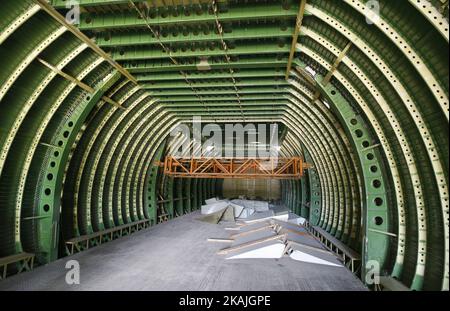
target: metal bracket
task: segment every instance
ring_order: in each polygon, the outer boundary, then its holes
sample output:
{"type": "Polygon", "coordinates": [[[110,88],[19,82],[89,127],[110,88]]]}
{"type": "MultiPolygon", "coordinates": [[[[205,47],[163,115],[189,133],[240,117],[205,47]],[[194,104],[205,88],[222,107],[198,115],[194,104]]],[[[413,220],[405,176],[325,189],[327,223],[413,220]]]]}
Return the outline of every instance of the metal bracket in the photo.
{"type": "MultiPolygon", "coordinates": [[[[329,83],[334,73],[337,69],[339,65],[342,61],[345,56],[352,45],[352,41],[349,41],[345,47],[338,56],[327,74],[322,81],[322,85],[325,86],[329,83]]],[[[314,103],[320,96],[320,91],[316,89],[316,92],[314,96],[313,101],[314,103]]]]}
{"type": "MultiPolygon", "coordinates": [[[[64,72],[53,65],[40,58],[37,58],[38,61],[45,66],[59,75],[77,85],[84,90],[91,94],[95,93],[95,89],[91,87],[79,80],[64,72]]],[[[110,98],[106,96],[102,96],[102,100],[115,106],[118,108],[125,110],[126,108],[122,106],[118,103],[110,98]]]]}

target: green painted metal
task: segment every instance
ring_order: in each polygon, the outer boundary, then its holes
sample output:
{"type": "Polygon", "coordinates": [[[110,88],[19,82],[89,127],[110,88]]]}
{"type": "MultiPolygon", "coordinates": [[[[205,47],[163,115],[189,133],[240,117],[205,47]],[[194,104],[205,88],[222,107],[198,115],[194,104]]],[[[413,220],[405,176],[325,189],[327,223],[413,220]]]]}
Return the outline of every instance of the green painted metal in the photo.
{"type": "Polygon", "coordinates": [[[218,179],[220,180],[216,180],[215,190],[215,194],[220,197],[223,197],[223,186],[224,180],[222,180],[218,179]]]}
{"type": "Polygon", "coordinates": [[[302,216],[302,199],[301,184],[301,180],[298,180],[294,181],[294,189],[296,198],[295,199],[294,206],[294,210],[297,215],[302,216]]]}
{"type": "MultiPolygon", "coordinates": [[[[308,218],[311,225],[319,225],[320,219],[320,215],[322,211],[322,190],[320,187],[320,180],[315,169],[308,170],[308,176],[309,180],[308,180],[310,192],[309,190],[309,200],[305,204],[309,206],[309,216],[308,218]]],[[[309,154],[305,148],[305,161],[313,161],[309,154]]],[[[315,163],[311,162],[309,163],[315,163]]]]}
{"type": "MultiPolygon", "coordinates": [[[[277,38],[291,38],[293,31],[293,27],[281,27],[278,25],[266,25],[264,26],[249,27],[241,29],[235,29],[231,32],[226,32],[222,35],[224,40],[257,40],[277,38]]],[[[102,48],[117,47],[124,47],[150,45],[158,45],[158,40],[154,38],[146,31],[141,31],[134,33],[114,33],[108,34],[104,37],[100,37],[96,39],[96,43],[102,48]]],[[[166,44],[172,44],[189,43],[193,41],[201,43],[202,42],[220,42],[221,38],[214,32],[198,32],[193,26],[193,30],[185,30],[181,33],[175,32],[172,33],[168,32],[163,34],[160,41],[166,44]]]]}
{"type": "MultiPolygon", "coordinates": [[[[259,55],[255,57],[240,57],[238,62],[232,59],[229,63],[221,59],[214,61],[209,61],[209,64],[212,70],[228,70],[231,68],[248,69],[271,68],[284,68],[288,59],[282,55],[276,58],[272,57],[260,57],[259,55]]],[[[132,73],[153,73],[158,72],[183,71],[197,71],[197,60],[191,60],[183,62],[180,62],[176,65],[168,61],[157,61],[142,61],[124,62],[123,66],[132,73]]]]}
{"type": "MultiPolygon", "coordinates": [[[[126,0],[78,0],[77,4],[83,7],[86,6],[94,6],[113,5],[126,4],[129,2],[126,0]]],[[[66,8],[67,4],[68,1],[64,0],[50,0],[51,4],[56,8],[66,8]]],[[[140,2],[144,2],[147,0],[135,0],[134,2],[138,3],[140,2]]]]}
{"type": "MultiPolygon", "coordinates": [[[[254,86],[265,86],[267,85],[272,86],[276,85],[283,86],[287,86],[287,81],[279,79],[280,80],[266,79],[268,80],[256,79],[252,80],[246,79],[245,81],[235,83],[237,87],[254,86]]],[[[150,90],[156,89],[160,90],[167,89],[192,88],[184,83],[166,83],[150,84],[142,83],[143,88],[150,90]]],[[[234,84],[230,81],[225,81],[223,82],[215,82],[197,83],[194,85],[196,89],[207,88],[233,87],[234,84]]]]}
{"type": "MultiPolygon", "coordinates": [[[[237,72],[233,73],[233,75],[226,71],[224,72],[220,71],[206,72],[194,72],[186,75],[188,79],[192,81],[197,80],[222,79],[229,79],[233,76],[235,78],[243,78],[266,77],[283,77],[283,71],[280,69],[267,69],[265,70],[241,70],[237,72]]],[[[144,74],[136,75],[137,80],[143,82],[150,81],[164,81],[185,80],[184,76],[178,72],[172,73],[161,73],[157,75],[151,74],[144,74]]]]}
{"type": "MultiPolygon", "coordinates": [[[[274,94],[287,93],[286,89],[265,86],[263,87],[246,87],[239,90],[239,95],[246,94],[274,94]]],[[[196,94],[192,90],[186,89],[178,89],[176,90],[172,89],[163,91],[161,90],[152,90],[152,92],[155,96],[164,95],[170,95],[169,99],[170,98],[174,98],[175,101],[177,96],[191,96],[196,94]]],[[[208,89],[202,90],[201,95],[206,97],[212,95],[229,95],[236,91],[230,87],[225,87],[216,90],[212,90],[208,89]]]]}
{"type": "Polygon", "coordinates": [[[196,200],[197,204],[196,208],[197,210],[201,208],[201,207],[204,203],[203,202],[203,195],[202,197],[203,191],[203,185],[204,179],[200,179],[197,181],[196,190],[196,194],[197,198],[196,200]]]}
{"type": "MultiPolygon", "coordinates": [[[[279,105],[278,101],[285,101],[284,93],[280,93],[278,96],[273,94],[269,95],[254,94],[248,95],[244,95],[240,96],[240,101],[244,104],[264,105],[268,105],[267,102],[271,100],[273,105],[279,105]]],[[[198,106],[199,104],[196,97],[190,96],[170,96],[158,101],[166,105],[175,104],[181,106],[198,106]]],[[[209,96],[207,97],[202,94],[202,102],[214,101],[218,105],[226,105],[226,101],[236,101],[236,96],[229,96],[231,95],[223,96],[209,96]]]]}
{"type": "Polygon", "coordinates": [[[160,168],[156,162],[161,160],[163,155],[164,149],[164,144],[158,148],[158,150],[155,155],[152,159],[149,169],[146,195],[148,201],[147,206],[148,204],[148,212],[152,226],[157,223],[157,210],[158,206],[157,187],[158,175],[160,168]]]}
{"type": "MultiPolygon", "coordinates": [[[[38,224],[41,237],[39,239],[40,243],[39,248],[41,251],[39,258],[42,263],[47,263],[56,259],[58,254],[58,232],[61,204],[62,181],[64,177],[65,165],[67,162],[73,144],[79,131],[93,107],[111,86],[119,79],[120,75],[115,71],[97,88],[95,94],[85,94],[78,106],[68,118],[61,123],[53,141],[49,143],[56,147],[49,148],[47,152],[47,166],[41,175],[43,180],[40,187],[39,216],[52,215],[48,218],[43,218],[38,224]]],[[[87,228],[88,232],[93,228],[87,228]]]]}
{"type": "Polygon", "coordinates": [[[191,199],[191,210],[194,211],[198,209],[199,209],[200,203],[199,204],[198,186],[199,181],[198,179],[194,179],[193,181],[192,179],[191,190],[191,194],[192,192],[191,199]]]}
{"type": "Polygon", "coordinates": [[[202,182],[201,194],[202,198],[202,205],[205,204],[206,204],[205,200],[209,198],[207,196],[208,194],[208,190],[207,192],[209,180],[207,179],[203,179],[202,182]]]}
{"type": "Polygon", "coordinates": [[[174,204],[174,178],[172,177],[168,177],[164,176],[163,189],[163,198],[166,202],[164,204],[164,209],[167,214],[168,214],[170,219],[171,219],[175,217],[174,204]]]}
{"type": "MultiPolygon", "coordinates": [[[[140,47],[138,48],[128,48],[117,52],[113,52],[112,55],[115,59],[119,61],[142,60],[163,59],[171,57],[179,58],[200,57],[204,56],[207,57],[221,56],[223,52],[220,47],[216,47],[207,49],[200,49],[192,51],[192,49],[187,51],[173,49],[170,56],[166,52],[156,48],[151,49],[140,47]]],[[[228,51],[228,55],[232,56],[237,55],[247,55],[260,54],[258,55],[270,54],[289,53],[289,46],[286,44],[281,45],[276,43],[271,44],[258,44],[248,45],[241,47],[237,47],[228,51]]]]}
{"type": "Polygon", "coordinates": [[[327,97],[336,105],[336,115],[341,118],[341,122],[346,125],[346,129],[353,139],[352,141],[361,161],[360,168],[364,177],[365,192],[364,193],[365,199],[364,222],[366,242],[363,251],[364,254],[363,269],[369,269],[364,265],[372,260],[379,263],[382,268],[386,263],[388,251],[389,240],[389,236],[379,234],[378,232],[370,231],[370,229],[389,232],[388,199],[385,186],[387,183],[380,170],[373,172],[374,167],[378,168],[382,167],[380,155],[375,147],[368,149],[363,146],[363,141],[373,141],[373,138],[367,129],[368,127],[360,116],[355,114],[353,110],[345,101],[335,88],[328,86],[323,89],[326,93],[327,97]]]}
{"type": "Polygon", "coordinates": [[[191,199],[192,193],[191,189],[192,181],[191,179],[186,179],[184,180],[183,181],[183,195],[184,199],[183,204],[184,212],[186,213],[190,213],[192,210],[192,203],[191,205],[192,200],[191,199]]]}
{"type": "Polygon", "coordinates": [[[184,202],[183,195],[183,181],[180,179],[175,179],[174,182],[174,194],[175,206],[175,210],[176,216],[180,216],[184,214],[183,205],[183,200],[184,202]]]}
{"type": "MultiPolygon", "coordinates": [[[[223,22],[230,22],[244,20],[248,21],[262,19],[287,19],[296,17],[298,9],[293,4],[288,10],[284,10],[281,5],[266,4],[257,6],[243,5],[220,14],[220,20],[223,22]]],[[[79,28],[85,31],[118,29],[147,26],[144,21],[131,12],[118,13],[114,14],[99,14],[92,16],[82,13],[79,28]]],[[[165,26],[171,26],[179,24],[206,23],[214,23],[215,19],[213,15],[203,13],[201,14],[180,15],[176,16],[159,11],[152,14],[148,20],[149,26],[154,26],[158,25],[165,26]]]]}
{"type": "MultiPolygon", "coordinates": [[[[288,81],[282,80],[298,8],[298,1],[266,2],[251,0],[244,4],[237,1],[219,1],[217,17],[224,31],[218,34],[215,16],[208,11],[210,3],[175,5],[159,2],[148,2],[147,23],[161,34],[157,39],[127,0],[80,0],[83,11],[80,29],[136,76],[140,87],[134,89],[122,78],[103,92],[130,109],[127,113],[99,100],[84,111],[79,88],[35,62],[36,55],[92,86],[100,85],[110,66],[30,0],[4,0],[0,14],[0,57],[4,60],[0,80],[0,203],[0,257],[20,252],[39,252],[41,246],[50,250],[52,259],[56,258],[55,236],[65,239],[135,220],[149,218],[156,224],[156,192],[163,181],[154,162],[164,156],[162,147],[168,131],[179,120],[190,120],[194,114],[209,120],[260,120],[282,122],[289,130],[282,138],[282,151],[288,154],[304,154],[314,166],[300,182],[283,182],[283,199],[290,209],[320,226],[351,247],[358,249],[363,241],[365,260],[380,260],[384,271],[413,289],[448,289],[448,170],[449,166],[448,121],[448,6],[436,1],[381,1],[380,19],[371,26],[365,22],[364,10],[365,0],[322,1],[308,0],[296,52],[295,65],[288,81]],[[68,116],[76,113],[86,115],[84,123],[69,135],[76,138],[57,168],[68,172],[49,189],[45,177],[54,151],[60,149],[58,137],[68,116]],[[56,201],[62,192],[63,211],[59,229],[51,228],[58,219],[45,216],[42,210],[49,190],[56,201]],[[348,42],[353,43],[326,86],[321,85],[321,77],[326,75],[348,42]],[[210,70],[198,70],[199,56],[207,56],[210,70]],[[321,91],[321,100],[312,103],[317,86],[321,91]],[[309,79],[300,72],[307,64],[309,79]],[[382,206],[374,206],[374,200],[380,198],[382,206]],[[162,46],[170,49],[171,59],[162,46]],[[152,100],[160,100],[159,104],[151,105],[152,100]]],[[[165,206],[179,215],[199,208],[205,198],[221,194],[222,181],[202,180],[166,181],[164,191],[170,200],[165,206]]],[[[65,14],[65,1],[55,0],[51,2],[65,14]]]]}

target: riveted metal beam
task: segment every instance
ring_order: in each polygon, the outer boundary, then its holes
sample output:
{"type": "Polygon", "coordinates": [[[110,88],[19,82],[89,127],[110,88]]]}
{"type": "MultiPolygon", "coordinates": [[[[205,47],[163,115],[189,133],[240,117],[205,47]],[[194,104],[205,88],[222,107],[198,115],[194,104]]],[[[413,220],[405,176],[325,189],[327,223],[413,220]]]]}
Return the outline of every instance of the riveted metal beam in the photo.
{"type": "MultiPolygon", "coordinates": [[[[228,11],[221,14],[221,22],[230,22],[244,20],[248,21],[259,20],[266,20],[277,19],[284,20],[293,18],[297,16],[297,9],[295,5],[288,9],[283,9],[280,4],[274,5],[270,4],[256,6],[246,5],[235,7],[231,7],[228,11]]],[[[128,29],[133,28],[146,27],[146,22],[128,10],[127,12],[117,12],[113,15],[109,13],[105,14],[98,14],[91,17],[82,13],[79,29],[83,31],[122,29],[128,29]]],[[[170,15],[162,19],[160,11],[156,16],[150,16],[147,23],[151,26],[172,26],[188,24],[197,24],[214,23],[215,19],[213,15],[205,13],[199,15],[191,14],[189,16],[181,15],[176,16],[170,15]]]]}
{"type": "MultiPolygon", "coordinates": [[[[91,87],[79,80],[64,72],[53,65],[50,64],[44,60],[40,58],[37,58],[38,61],[45,66],[59,75],[77,85],[89,93],[93,94],[95,91],[95,89],[91,87]]],[[[102,96],[102,100],[117,107],[118,108],[125,110],[126,108],[122,106],[118,103],[110,98],[106,96],[102,96]]]]}
{"type": "MultiPolygon", "coordinates": [[[[36,4],[32,4],[25,8],[24,7],[23,13],[10,22],[8,26],[1,29],[0,30],[0,44],[1,44],[22,25],[33,16],[40,10],[40,6],[36,4]]],[[[4,3],[3,10],[7,11],[12,8],[8,7],[8,6],[9,5],[4,3]]]]}
{"type": "MultiPolygon", "coordinates": [[[[365,245],[365,259],[383,259],[387,249],[390,257],[385,271],[412,289],[448,289],[448,140],[445,134],[448,127],[448,68],[445,52],[448,48],[448,20],[430,1],[383,1],[377,18],[365,24],[368,2],[363,0],[315,1],[305,3],[301,28],[292,27],[301,7],[301,1],[244,1],[212,2],[207,0],[141,1],[111,0],[81,0],[81,27],[87,38],[95,37],[96,42],[151,92],[137,87],[124,76],[105,91],[106,100],[88,87],[98,90],[116,69],[55,18],[42,19],[48,15],[36,1],[8,1],[0,14],[0,35],[5,63],[0,76],[0,95],[5,111],[0,117],[3,128],[0,138],[0,184],[5,195],[0,197],[0,226],[5,235],[0,238],[0,256],[35,247],[28,241],[42,240],[36,250],[55,248],[60,225],[48,215],[58,208],[56,200],[63,194],[62,237],[109,228],[122,223],[149,218],[156,222],[156,208],[148,207],[151,200],[156,205],[160,199],[145,189],[161,189],[158,173],[149,177],[158,149],[162,155],[171,127],[200,115],[204,121],[221,123],[246,121],[253,122],[279,122],[290,130],[283,140],[281,154],[288,157],[307,153],[315,167],[301,183],[283,183],[283,198],[290,209],[305,216],[357,252],[365,245]],[[292,54],[286,47],[288,38],[293,39],[298,50],[292,54]],[[38,64],[40,57],[60,71],[48,70],[38,64]],[[122,111],[106,103],[109,99],[131,109],[122,111]],[[46,179],[56,172],[64,172],[63,178],[46,179]],[[317,87],[323,100],[314,102],[317,87]],[[351,42],[352,47],[342,54],[346,42],[351,42]],[[72,142],[69,157],[65,146],[72,142]],[[86,107],[87,97],[96,98],[86,107]],[[161,99],[154,107],[149,101],[161,99]],[[376,155],[374,161],[367,158],[368,154],[376,155]]],[[[212,181],[208,179],[170,185],[162,204],[176,203],[176,216],[199,207],[212,192],[212,181]]],[[[66,13],[66,1],[53,0],[53,4],[66,13]]]]}
{"type": "MultiPolygon", "coordinates": [[[[387,81],[391,84],[394,90],[402,101],[405,108],[407,109],[415,123],[426,146],[429,159],[437,159],[436,149],[434,141],[427,126],[423,126],[426,122],[418,107],[419,103],[407,89],[405,84],[396,72],[389,65],[389,61],[379,57],[375,50],[363,40],[358,40],[354,45],[358,47],[378,68],[386,77],[387,81]]],[[[362,36],[341,23],[338,19],[324,12],[321,8],[317,7],[307,6],[307,10],[335,29],[350,40],[362,36]]],[[[416,272],[416,276],[412,286],[416,289],[422,288],[425,271],[426,255],[423,251],[427,240],[426,236],[427,230],[418,231],[420,236],[418,244],[416,272]]],[[[436,177],[436,183],[442,185],[437,188],[440,196],[442,212],[444,216],[448,211],[448,183],[446,179],[437,177],[446,175],[442,169],[440,161],[431,161],[434,171],[433,175],[436,177]]],[[[417,205],[417,214],[421,215],[418,219],[420,228],[427,228],[425,210],[424,205],[417,205]]],[[[444,272],[445,276],[441,287],[448,288],[448,272],[444,272]]],[[[448,271],[448,257],[446,254],[444,268],[448,271]]],[[[445,238],[445,248],[448,249],[448,238],[445,238]]],[[[448,220],[443,220],[444,226],[448,226],[448,220]]],[[[444,230],[444,235],[448,236],[448,230],[444,230]]],[[[449,104],[445,101],[440,105],[445,104],[449,104]]],[[[448,119],[448,113],[444,116],[448,119]]],[[[418,197],[422,200],[422,194],[418,197]]],[[[441,96],[444,100],[446,96],[441,96]]]]}
{"type": "MultiPolygon", "coordinates": [[[[439,12],[437,7],[433,5],[432,1],[424,0],[407,0],[418,9],[434,26],[446,40],[449,43],[449,21],[439,12]]],[[[445,2],[439,1],[444,5],[445,5],[445,2]]],[[[447,4],[448,7],[448,1],[447,4]]]]}
{"type": "MultiPolygon", "coordinates": [[[[327,74],[322,81],[322,86],[327,86],[332,77],[335,72],[350,48],[352,46],[352,42],[348,42],[347,44],[337,57],[334,62],[327,74]]],[[[313,101],[315,102],[320,96],[320,92],[321,91],[317,90],[314,97],[313,101]]]]}
{"type": "MultiPolygon", "coordinates": [[[[277,25],[254,26],[250,25],[248,27],[235,29],[231,32],[223,32],[223,40],[231,41],[232,40],[272,40],[275,38],[290,38],[294,30],[293,27],[281,27],[277,25]]],[[[159,40],[143,31],[133,31],[135,32],[111,33],[107,33],[104,35],[99,35],[96,39],[96,43],[103,48],[114,48],[151,45],[159,45],[159,40]]],[[[194,34],[191,29],[189,33],[183,32],[168,33],[164,36],[159,37],[161,42],[165,44],[195,44],[217,42],[221,42],[221,37],[213,31],[206,33],[202,32],[194,34]]]]}
{"type": "Polygon", "coordinates": [[[67,74],[40,58],[37,58],[38,61],[45,66],[59,75],[77,85],[86,91],[91,94],[95,92],[95,89],[89,86],[77,79],[67,74]]]}
{"type": "Polygon", "coordinates": [[[306,0],[300,0],[299,10],[297,14],[296,24],[294,33],[293,35],[291,47],[286,71],[285,78],[288,79],[292,65],[292,63],[296,50],[296,46],[303,21],[304,14],[305,12],[306,0]]]}
{"type": "MultiPolygon", "coordinates": [[[[260,77],[264,78],[271,77],[282,77],[284,73],[280,70],[272,69],[252,70],[242,69],[244,70],[235,71],[232,75],[236,78],[253,78],[260,77]]],[[[158,75],[150,74],[137,74],[136,77],[139,82],[145,82],[168,81],[181,80],[185,78],[178,73],[174,72],[168,73],[159,73],[158,75]]],[[[225,79],[231,78],[230,73],[221,71],[216,71],[200,72],[187,72],[186,75],[191,81],[198,80],[225,79]]]]}
{"type": "MultiPolygon", "coordinates": [[[[164,59],[173,57],[174,58],[187,58],[210,57],[220,56],[224,55],[224,49],[219,47],[212,49],[200,49],[183,51],[181,50],[174,51],[173,49],[169,52],[155,48],[151,49],[143,47],[139,47],[135,48],[131,47],[117,52],[112,52],[112,56],[119,61],[142,60],[164,59]]],[[[273,54],[287,54],[289,50],[289,46],[283,46],[277,43],[262,43],[258,44],[247,44],[244,46],[238,46],[235,48],[226,50],[229,56],[244,55],[251,55],[258,54],[256,55],[273,54]]],[[[233,62],[230,59],[229,62],[233,62]]]]}
{"type": "MultiPolygon", "coordinates": [[[[287,58],[282,56],[278,57],[263,57],[255,56],[257,57],[245,58],[241,58],[237,61],[232,61],[228,63],[224,61],[216,61],[214,60],[208,62],[212,70],[222,69],[237,68],[251,69],[260,68],[285,68],[287,60],[287,58]]],[[[176,65],[170,62],[164,61],[133,61],[131,62],[124,62],[124,67],[133,73],[139,73],[148,72],[153,73],[158,72],[181,71],[179,70],[188,71],[198,71],[197,64],[194,62],[181,62],[176,65]]]]}
{"type": "Polygon", "coordinates": [[[45,0],[33,0],[45,11],[53,18],[71,32],[78,38],[85,43],[94,51],[102,57],[107,61],[122,74],[134,83],[138,84],[137,83],[136,79],[127,71],[106,53],[100,48],[90,39],[77,28],[73,25],[67,22],[67,20],[57,11],[45,0]]]}
{"type": "Polygon", "coordinates": [[[40,248],[45,250],[40,261],[47,262],[57,259],[58,241],[59,235],[55,234],[59,227],[62,181],[64,177],[65,165],[76,138],[77,134],[89,112],[100,99],[109,87],[119,79],[120,75],[116,72],[116,74],[110,75],[106,81],[98,87],[94,94],[86,96],[82,104],[86,109],[75,110],[75,112],[64,124],[57,136],[62,145],[55,150],[48,150],[47,152],[49,159],[48,163],[42,178],[44,179],[39,190],[41,200],[38,202],[39,206],[39,215],[52,215],[52,217],[40,221],[39,224],[42,235],[40,238],[40,248]],[[51,192],[48,196],[48,188],[51,192]]]}

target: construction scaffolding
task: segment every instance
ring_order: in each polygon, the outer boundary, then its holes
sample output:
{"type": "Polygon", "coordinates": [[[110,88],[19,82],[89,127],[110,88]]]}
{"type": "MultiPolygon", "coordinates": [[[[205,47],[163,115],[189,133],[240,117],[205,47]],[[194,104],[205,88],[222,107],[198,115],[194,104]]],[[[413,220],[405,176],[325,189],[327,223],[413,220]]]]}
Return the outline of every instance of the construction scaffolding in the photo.
{"type": "Polygon", "coordinates": [[[176,158],[168,155],[164,162],[164,174],[175,177],[182,178],[217,178],[224,179],[229,178],[252,179],[256,178],[277,179],[298,179],[303,178],[304,170],[310,168],[312,164],[306,163],[301,157],[285,158],[176,158]]]}

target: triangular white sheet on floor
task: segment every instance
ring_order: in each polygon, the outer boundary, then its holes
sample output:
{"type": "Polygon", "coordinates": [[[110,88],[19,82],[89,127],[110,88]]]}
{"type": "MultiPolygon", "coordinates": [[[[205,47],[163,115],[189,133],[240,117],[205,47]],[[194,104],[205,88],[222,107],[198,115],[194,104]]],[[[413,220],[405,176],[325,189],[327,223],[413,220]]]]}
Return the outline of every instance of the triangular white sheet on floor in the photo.
{"type": "Polygon", "coordinates": [[[230,202],[229,205],[230,207],[231,205],[234,209],[234,214],[236,218],[240,217],[240,216],[242,213],[244,209],[244,207],[230,202]]]}
{"type": "Polygon", "coordinates": [[[210,204],[211,204],[215,203],[219,201],[218,199],[214,197],[215,198],[206,199],[205,202],[207,205],[210,204]]]}
{"type": "Polygon", "coordinates": [[[277,259],[282,257],[285,249],[285,244],[280,242],[277,242],[272,244],[247,251],[231,257],[226,258],[229,259],[247,259],[251,258],[266,259],[272,259],[276,258],[277,259]]]}
{"type": "Polygon", "coordinates": [[[243,208],[240,213],[238,217],[241,219],[246,219],[255,213],[255,210],[252,208],[243,208]]]}
{"type": "Polygon", "coordinates": [[[224,209],[228,207],[229,203],[226,201],[217,201],[217,202],[210,204],[202,205],[201,208],[201,214],[206,215],[214,213],[224,209]]]}
{"type": "Polygon", "coordinates": [[[282,215],[275,215],[273,211],[271,210],[270,210],[266,212],[256,212],[246,219],[243,221],[247,224],[250,224],[268,220],[273,219],[277,219],[283,221],[287,221],[289,216],[287,213],[282,215]]]}
{"type": "Polygon", "coordinates": [[[269,210],[269,203],[264,201],[246,200],[239,199],[235,199],[235,200],[230,201],[235,204],[240,205],[247,208],[251,208],[258,212],[267,211],[269,210]]]}
{"type": "Polygon", "coordinates": [[[299,261],[317,264],[333,266],[339,267],[343,267],[342,265],[336,264],[332,262],[324,260],[319,258],[300,251],[298,250],[294,250],[290,255],[291,259],[293,259],[299,261]]]}
{"type": "Polygon", "coordinates": [[[297,216],[294,214],[290,214],[290,218],[292,216],[294,218],[291,218],[288,220],[288,222],[299,225],[304,225],[306,221],[306,219],[302,217],[297,216]]]}

